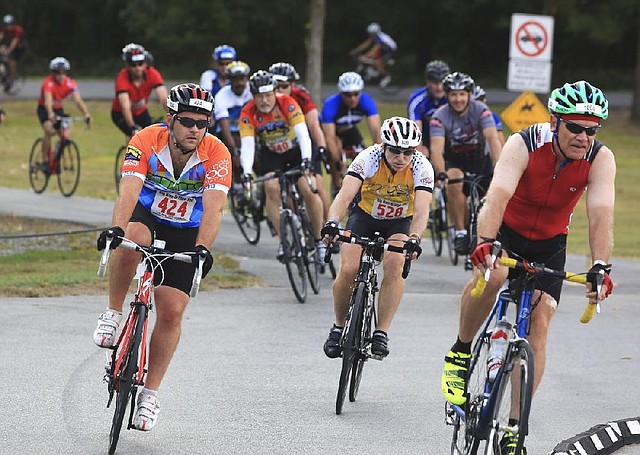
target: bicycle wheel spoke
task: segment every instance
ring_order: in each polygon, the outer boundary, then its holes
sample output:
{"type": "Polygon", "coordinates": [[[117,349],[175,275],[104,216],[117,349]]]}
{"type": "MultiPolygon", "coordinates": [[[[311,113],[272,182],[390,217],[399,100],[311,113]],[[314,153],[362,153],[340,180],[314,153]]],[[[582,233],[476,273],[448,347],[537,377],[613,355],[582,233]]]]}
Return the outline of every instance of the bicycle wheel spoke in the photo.
{"type": "Polygon", "coordinates": [[[303,252],[298,233],[293,223],[292,215],[289,213],[282,213],[280,221],[281,225],[280,234],[280,239],[283,245],[285,254],[284,261],[287,272],[292,288],[297,299],[301,303],[305,303],[307,294],[307,274],[303,256],[303,252]]]}
{"type": "Polygon", "coordinates": [[[42,138],[38,138],[32,146],[29,158],[29,179],[32,189],[37,193],[42,193],[46,188],[49,180],[48,163],[43,158],[41,149],[42,147],[42,138]]]}
{"type": "MultiPolygon", "coordinates": [[[[229,193],[228,199],[231,213],[243,236],[248,243],[254,245],[258,243],[260,236],[260,214],[255,204],[251,201],[247,202],[245,201],[241,204],[240,196],[233,188],[229,193]]],[[[245,197],[243,193],[241,197],[245,197]]]]}
{"type": "Polygon", "coordinates": [[[80,155],[77,145],[72,141],[67,140],[63,148],[59,158],[58,169],[58,182],[60,190],[64,196],[71,196],[75,191],[78,185],[80,176],[80,155]]]}

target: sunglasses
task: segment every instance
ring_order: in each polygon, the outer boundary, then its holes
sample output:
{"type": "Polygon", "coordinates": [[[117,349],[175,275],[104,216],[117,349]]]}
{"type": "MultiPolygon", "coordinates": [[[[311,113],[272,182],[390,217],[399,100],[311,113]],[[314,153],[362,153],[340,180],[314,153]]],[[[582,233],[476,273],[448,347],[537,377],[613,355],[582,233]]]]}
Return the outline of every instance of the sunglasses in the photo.
{"type": "Polygon", "coordinates": [[[288,89],[290,86],[290,84],[288,83],[284,84],[280,84],[276,85],[276,90],[281,89],[288,89]]]}
{"type": "Polygon", "coordinates": [[[129,64],[130,67],[139,67],[144,65],[146,63],[144,62],[134,62],[129,64]]]}
{"type": "Polygon", "coordinates": [[[342,92],[342,95],[347,98],[355,97],[359,96],[360,92],[342,92]]]}
{"type": "Polygon", "coordinates": [[[568,131],[574,134],[578,135],[583,132],[585,132],[587,136],[594,136],[601,127],[601,125],[590,127],[585,127],[573,122],[560,118],[560,119],[565,125],[568,131]]]}
{"type": "Polygon", "coordinates": [[[198,129],[202,129],[206,128],[209,124],[209,120],[208,119],[204,120],[195,120],[191,118],[185,117],[176,116],[175,119],[183,126],[187,128],[191,128],[195,125],[198,129]]]}
{"type": "Polygon", "coordinates": [[[414,153],[417,150],[413,149],[403,149],[395,147],[389,146],[387,146],[387,150],[394,155],[403,155],[406,157],[411,157],[414,153]]]}

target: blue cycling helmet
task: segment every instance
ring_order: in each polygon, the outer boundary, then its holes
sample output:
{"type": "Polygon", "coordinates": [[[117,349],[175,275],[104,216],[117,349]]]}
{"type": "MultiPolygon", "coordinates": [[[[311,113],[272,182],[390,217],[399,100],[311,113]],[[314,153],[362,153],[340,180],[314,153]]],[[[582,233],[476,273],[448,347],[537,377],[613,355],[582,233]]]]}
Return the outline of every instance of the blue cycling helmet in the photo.
{"type": "Polygon", "coordinates": [[[224,60],[229,60],[234,61],[237,59],[237,55],[236,51],[232,46],[225,44],[216,47],[212,54],[213,58],[217,61],[224,60]]]}

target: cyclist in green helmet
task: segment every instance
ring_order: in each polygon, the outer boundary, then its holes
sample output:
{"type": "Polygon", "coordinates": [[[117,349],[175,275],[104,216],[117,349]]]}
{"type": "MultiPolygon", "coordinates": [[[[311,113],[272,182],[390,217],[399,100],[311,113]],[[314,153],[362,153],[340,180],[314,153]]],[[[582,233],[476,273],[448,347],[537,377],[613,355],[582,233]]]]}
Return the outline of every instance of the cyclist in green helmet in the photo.
{"type": "MultiPolygon", "coordinates": [[[[564,270],[566,255],[566,241],[571,215],[585,188],[588,220],[588,234],[592,265],[590,272],[605,271],[605,279],[599,296],[589,283],[585,294],[590,298],[605,299],[612,291],[610,256],[613,242],[613,219],[616,165],[613,152],[595,138],[608,114],[608,102],[602,91],[585,81],[565,84],[551,93],[548,103],[550,122],[533,125],[511,136],[502,150],[478,222],[479,243],[472,254],[472,261],[475,265],[473,279],[465,286],[461,299],[461,314],[457,340],[445,358],[442,386],[444,397],[453,404],[462,405],[466,400],[466,380],[473,338],[490,311],[500,287],[508,276],[513,278],[514,272],[495,264],[491,257],[492,241],[497,238],[508,249],[529,261],[540,262],[553,269],[564,270]],[[493,270],[485,291],[479,298],[472,298],[470,294],[479,276],[489,269],[493,270]]],[[[538,282],[534,300],[539,302],[532,312],[528,340],[534,350],[534,392],[539,384],[544,371],[547,334],[550,321],[560,300],[562,280],[549,279],[538,282]]],[[[506,433],[502,442],[502,454],[516,454],[513,434],[506,433]]]]}

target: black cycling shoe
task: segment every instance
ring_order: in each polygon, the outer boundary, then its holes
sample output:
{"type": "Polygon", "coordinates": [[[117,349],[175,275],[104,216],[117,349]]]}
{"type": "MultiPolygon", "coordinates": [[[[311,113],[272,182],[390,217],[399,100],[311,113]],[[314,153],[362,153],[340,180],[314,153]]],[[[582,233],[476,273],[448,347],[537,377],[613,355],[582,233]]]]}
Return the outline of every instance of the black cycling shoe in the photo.
{"type": "Polygon", "coordinates": [[[330,330],[328,337],[325,342],[323,348],[325,355],[330,358],[336,358],[340,357],[342,353],[342,349],[340,343],[344,327],[339,327],[334,324],[330,330]]]}
{"type": "Polygon", "coordinates": [[[454,240],[454,249],[458,255],[465,255],[470,253],[469,248],[469,236],[466,234],[462,234],[456,236],[454,240]]]}
{"type": "Polygon", "coordinates": [[[373,334],[371,345],[371,353],[378,356],[385,357],[389,354],[388,342],[388,338],[387,334],[383,331],[376,330],[373,334]]]}

